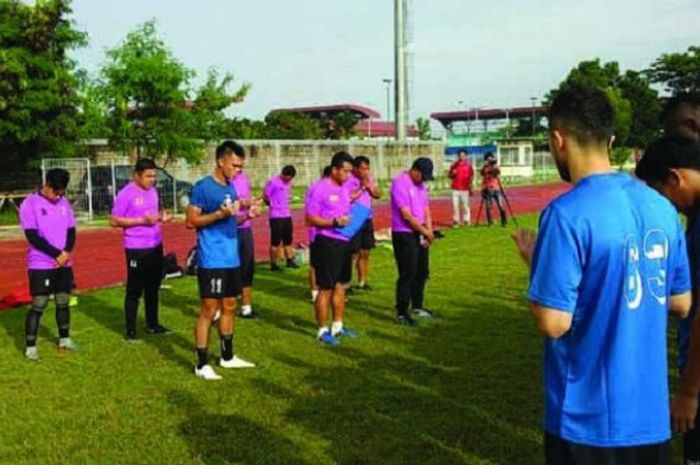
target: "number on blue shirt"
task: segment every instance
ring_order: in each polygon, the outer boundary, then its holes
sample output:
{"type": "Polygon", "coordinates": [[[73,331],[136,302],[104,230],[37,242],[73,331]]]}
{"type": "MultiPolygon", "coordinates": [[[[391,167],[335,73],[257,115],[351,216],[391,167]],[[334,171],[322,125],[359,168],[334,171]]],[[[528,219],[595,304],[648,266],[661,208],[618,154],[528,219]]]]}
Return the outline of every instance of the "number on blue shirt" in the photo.
{"type": "Polygon", "coordinates": [[[626,293],[628,308],[633,310],[639,308],[643,299],[645,288],[659,304],[666,305],[667,300],[666,295],[666,271],[668,255],[669,242],[664,230],[655,229],[648,231],[644,239],[644,255],[640,254],[638,239],[634,235],[627,238],[625,249],[626,253],[625,260],[626,280],[627,278],[626,293]],[[641,269],[647,270],[643,279],[641,269]],[[642,267],[642,257],[645,261],[642,267]]]}

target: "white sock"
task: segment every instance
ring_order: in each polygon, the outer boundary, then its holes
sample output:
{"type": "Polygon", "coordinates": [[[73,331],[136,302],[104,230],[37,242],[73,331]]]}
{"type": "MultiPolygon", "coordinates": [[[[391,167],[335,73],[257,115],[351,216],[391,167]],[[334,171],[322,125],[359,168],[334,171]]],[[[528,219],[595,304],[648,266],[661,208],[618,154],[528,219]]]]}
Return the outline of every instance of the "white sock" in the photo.
{"type": "Polygon", "coordinates": [[[335,321],[332,323],[332,327],[331,332],[334,336],[340,333],[342,333],[343,329],[343,322],[341,321],[335,321]]]}
{"type": "Polygon", "coordinates": [[[359,287],[363,287],[365,286],[365,282],[363,281],[359,282],[358,285],[359,287]]]}
{"type": "Polygon", "coordinates": [[[250,305],[243,305],[241,308],[241,314],[244,315],[250,315],[252,312],[252,306],[250,305]]]}
{"type": "Polygon", "coordinates": [[[317,338],[321,338],[325,333],[329,332],[329,329],[326,327],[319,327],[318,332],[317,338]]]}
{"type": "Polygon", "coordinates": [[[314,289],[312,290],[311,291],[311,296],[313,301],[315,301],[317,299],[319,292],[318,290],[314,289]]]}
{"type": "Polygon", "coordinates": [[[221,313],[220,309],[219,311],[218,309],[212,319],[214,322],[220,319],[221,313]]]}

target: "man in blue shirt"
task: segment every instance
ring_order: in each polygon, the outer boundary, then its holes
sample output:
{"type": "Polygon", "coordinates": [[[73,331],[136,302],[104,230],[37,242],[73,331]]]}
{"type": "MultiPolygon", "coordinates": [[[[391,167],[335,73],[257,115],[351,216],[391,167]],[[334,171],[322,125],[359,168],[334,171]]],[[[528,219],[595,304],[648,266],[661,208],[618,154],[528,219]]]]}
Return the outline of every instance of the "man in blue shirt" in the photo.
{"type": "Polygon", "coordinates": [[[542,212],[538,234],[522,230],[514,235],[522,256],[531,269],[528,299],[539,328],[545,335],[545,456],[547,465],[612,464],[668,464],[670,431],[668,396],[666,336],[668,309],[685,317],[690,307],[690,284],[685,242],[677,214],[668,200],[630,176],[613,171],[607,154],[613,139],[613,110],[605,94],[601,90],[580,86],[574,86],[558,94],[550,107],[549,124],[550,149],[563,180],[574,184],[573,189],[555,200],[542,212]]]}
{"type": "Polygon", "coordinates": [[[196,183],[192,190],[186,221],[187,227],[197,229],[197,254],[198,280],[201,302],[201,310],[196,324],[195,339],[197,358],[194,374],[199,378],[210,380],[222,379],[208,363],[207,351],[212,320],[219,310],[220,316],[218,327],[221,340],[221,357],[218,365],[224,368],[247,368],[255,365],[233,355],[234,312],[236,304],[236,297],[241,294],[240,260],[238,247],[236,215],[239,207],[235,190],[229,182],[241,172],[245,152],[243,148],[233,141],[226,141],[216,148],[216,166],[213,174],[204,178],[196,183]]]}
{"type": "Polygon", "coordinates": [[[675,431],[685,433],[683,452],[685,465],[700,465],[700,429],[697,424],[698,396],[700,388],[700,319],[695,318],[700,300],[700,144],[686,137],[675,135],[661,138],[650,145],[637,166],[636,175],[663,194],[688,218],[686,235],[693,293],[693,304],[689,317],[682,321],[679,328],[679,367],[681,374],[681,382],[671,404],[672,425],[675,431]]]}

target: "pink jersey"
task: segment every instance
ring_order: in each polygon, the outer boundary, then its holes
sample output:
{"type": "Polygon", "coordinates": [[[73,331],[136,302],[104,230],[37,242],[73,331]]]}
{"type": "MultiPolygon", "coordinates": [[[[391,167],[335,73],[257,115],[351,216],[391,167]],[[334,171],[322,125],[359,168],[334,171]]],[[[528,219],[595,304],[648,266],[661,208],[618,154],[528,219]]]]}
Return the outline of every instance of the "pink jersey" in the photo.
{"type": "MultiPolygon", "coordinates": [[[[65,250],[67,243],[68,230],[75,227],[75,222],[73,210],[71,205],[63,196],[54,202],[47,199],[37,192],[29,195],[22,203],[20,207],[20,224],[23,230],[36,230],[39,237],[43,238],[49,245],[61,251],[65,250]]],[[[57,265],[54,258],[35,248],[30,244],[28,251],[28,269],[37,270],[55,269],[57,265]]],[[[73,265],[72,259],[66,264],[67,268],[73,265]]]]}
{"type": "MultiPolygon", "coordinates": [[[[350,211],[350,198],[347,189],[338,185],[330,179],[322,179],[315,187],[312,192],[309,193],[306,205],[306,213],[309,215],[318,216],[325,219],[337,218],[341,216],[348,215],[350,211]]],[[[317,234],[346,242],[350,239],[338,233],[331,227],[326,227],[322,228],[317,228],[317,234]]]]}
{"type": "Polygon", "coordinates": [[[264,195],[268,198],[270,207],[269,214],[269,218],[286,218],[291,217],[290,201],[292,182],[285,182],[279,175],[270,179],[267,183],[264,189],[264,195]]]}
{"type": "MultiPolygon", "coordinates": [[[[142,218],[148,215],[155,214],[159,214],[159,199],[157,189],[154,187],[145,190],[132,181],[119,191],[112,210],[112,216],[124,218],[142,218]]],[[[141,225],[124,228],[124,247],[127,249],[148,249],[158,247],[162,242],[161,228],[159,222],[151,225],[141,225]]]]}
{"type": "Polygon", "coordinates": [[[416,218],[419,223],[424,224],[426,219],[426,210],[429,204],[427,190],[424,182],[415,185],[408,172],[403,172],[393,179],[391,190],[392,231],[399,232],[412,232],[413,230],[403,218],[400,211],[402,209],[408,207],[412,215],[416,218]]]}

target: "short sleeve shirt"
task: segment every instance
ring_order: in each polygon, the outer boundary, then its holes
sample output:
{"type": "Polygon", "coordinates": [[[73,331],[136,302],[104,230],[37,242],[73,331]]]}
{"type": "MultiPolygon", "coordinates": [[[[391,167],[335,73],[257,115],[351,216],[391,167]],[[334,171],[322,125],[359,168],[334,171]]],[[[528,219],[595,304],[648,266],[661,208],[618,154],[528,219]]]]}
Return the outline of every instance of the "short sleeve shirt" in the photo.
{"type": "MultiPolygon", "coordinates": [[[[36,230],[38,235],[53,247],[59,250],[65,250],[67,242],[68,230],[75,227],[75,220],[72,206],[65,197],[59,198],[56,202],[52,202],[37,192],[31,194],[21,203],[19,212],[20,224],[23,230],[36,230]]],[[[56,265],[56,260],[30,245],[28,249],[28,269],[33,270],[55,269],[56,265]]],[[[72,258],[65,266],[73,266],[72,258]]]]}
{"type": "Polygon", "coordinates": [[[408,172],[403,172],[393,179],[391,190],[391,207],[392,231],[397,232],[414,232],[410,226],[403,218],[401,214],[401,209],[405,208],[409,208],[411,213],[419,223],[424,224],[426,220],[426,210],[429,205],[427,189],[423,182],[417,185],[413,182],[408,172]]]}
{"type": "MultiPolygon", "coordinates": [[[[136,183],[132,181],[119,191],[112,210],[112,216],[124,218],[141,218],[147,215],[159,213],[159,201],[157,189],[155,187],[145,190],[139,187],[136,183]]],[[[147,249],[154,248],[162,243],[161,225],[158,223],[151,225],[142,225],[124,228],[124,247],[127,249],[147,249]]]]}

